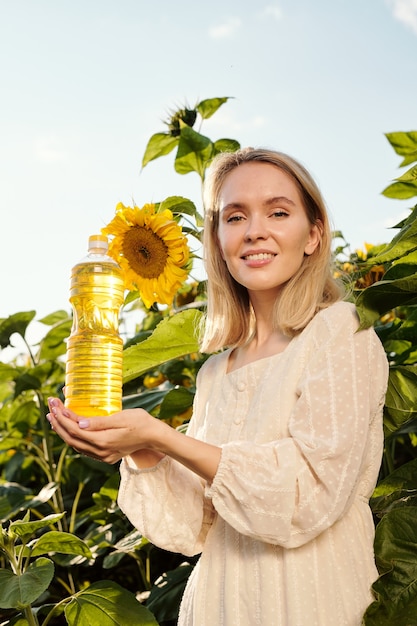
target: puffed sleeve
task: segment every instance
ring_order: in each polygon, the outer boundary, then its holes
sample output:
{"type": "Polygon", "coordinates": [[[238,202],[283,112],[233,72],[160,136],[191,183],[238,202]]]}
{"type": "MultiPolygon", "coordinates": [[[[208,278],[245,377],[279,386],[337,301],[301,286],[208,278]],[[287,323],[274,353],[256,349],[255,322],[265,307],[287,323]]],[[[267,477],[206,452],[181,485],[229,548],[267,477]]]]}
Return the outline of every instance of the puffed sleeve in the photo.
{"type": "MultiPolygon", "coordinates": [[[[190,470],[166,455],[154,468],[138,469],[130,457],[125,457],[120,464],[121,481],[119,490],[118,503],[121,509],[135,527],[151,542],[161,548],[189,556],[199,554],[202,550],[207,533],[212,523],[214,511],[211,501],[205,495],[205,481],[190,470]]],[[[196,420],[192,419],[186,435],[193,436],[196,420]]],[[[194,403],[194,412],[198,404],[198,391],[194,403]]],[[[199,378],[203,375],[200,370],[199,378]]]]}
{"type": "MultiPolygon", "coordinates": [[[[290,548],[299,546],[314,538],[341,518],[357,496],[364,502],[370,495],[364,477],[372,466],[378,470],[382,452],[382,414],[388,375],[387,359],[381,344],[373,329],[358,331],[358,319],[352,306],[340,303],[316,315],[300,340],[305,343],[304,363],[296,385],[296,398],[288,419],[288,436],[273,442],[258,444],[248,441],[229,442],[222,446],[221,460],[215,478],[206,491],[219,515],[240,533],[262,541],[290,548]]],[[[289,370],[287,381],[268,381],[268,385],[288,384],[292,374],[289,370]]]]}

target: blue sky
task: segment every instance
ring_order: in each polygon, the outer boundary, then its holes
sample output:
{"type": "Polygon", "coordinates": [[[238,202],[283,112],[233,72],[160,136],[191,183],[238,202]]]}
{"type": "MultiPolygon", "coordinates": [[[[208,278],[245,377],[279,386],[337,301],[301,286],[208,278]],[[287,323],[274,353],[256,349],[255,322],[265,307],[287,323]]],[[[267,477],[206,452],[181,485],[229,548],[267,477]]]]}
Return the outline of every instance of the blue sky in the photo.
{"type": "Polygon", "coordinates": [[[233,137],[243,145],[267,146],[288,152],[302,161],[314,175],[325,196],[335,228],[342,230],[353,249],[367,242],[388,242],[395,232],[387,229],[405,215],[410,203],[385,199],[380,193],[397,174],[400,161],[385,138],[384,132],[417,130],[417,0],[213,0],[209,3],[177,0],[0,0],[1,113],[0,118],[1,295],[0,318],[22,310],[36,309],[38,318],[58,309],[68,309],[69,275],[72,265],[84,255],[88,237],[112,219],[117,202],[142,204],[177,194],[201,203],[199,180],[195,175],[180,176],[174,173],[171,156],[151,163],[140,173],[141,158],[150,135],[162,130],[167,111],[187,101],[191,106],[204,97],[233,97],[201,130],[212,138],[233,137]]]}

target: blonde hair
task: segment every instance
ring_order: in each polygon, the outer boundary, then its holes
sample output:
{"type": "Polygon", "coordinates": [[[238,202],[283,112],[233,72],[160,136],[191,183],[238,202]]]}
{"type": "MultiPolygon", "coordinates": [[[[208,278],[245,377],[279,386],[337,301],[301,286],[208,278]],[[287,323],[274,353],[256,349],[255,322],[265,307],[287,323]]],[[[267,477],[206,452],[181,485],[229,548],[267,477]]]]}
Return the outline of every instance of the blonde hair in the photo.
{"type": "Polygon", "coordinates": [[[331,232],[327,210],[318,186],[304,166],[286,154],[267,149],[244,148],[234,153],[222,153],[216,156],[209,169],[204,188],[205,205],[204,246],[204,259],[207,276],[208,304],[202,332],[201,348],[203,352],[213,352],[225,347],[235,347],[246,343],[254,331],[254,316],[247,290],[231,276],[221,254],[217,236],[219,220],[219,196],[226,177],[233,169],[244,163],[261,162],[272,164],[287,174],[295,184],[301,196],[308,220],[320,230],[320,241],[312,255],[305,255],[301,266],[294,276],[283,286],[274,306],[273,317],[275,328],[292,337],[301,332],[317,312],[342,298],[342,289],[332,275],[331,232]]]}

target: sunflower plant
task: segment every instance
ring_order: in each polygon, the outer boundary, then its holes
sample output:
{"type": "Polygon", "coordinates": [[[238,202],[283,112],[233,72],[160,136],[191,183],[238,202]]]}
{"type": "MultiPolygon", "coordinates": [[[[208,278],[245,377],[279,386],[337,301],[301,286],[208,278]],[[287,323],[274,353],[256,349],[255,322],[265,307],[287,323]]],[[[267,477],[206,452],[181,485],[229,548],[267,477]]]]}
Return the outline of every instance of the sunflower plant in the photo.
{"type": "Polygon", "coordinates": [[[177,173],[184,174],[196,172],[204,182],[206,168],[217,153],[227,151],[234,152],[241,146],[235,139],[222,138],[214,141],[199,132],[203,121],[210,118],[224,104],[231,98],[227,97],[218,97],[199,101],[191,109],[188,104],[179,109],[170,112],[165,123],[167,130],[153,134],[149,140],[142,159],[142,168],[146,166],[150,161],[170,153],[176,148],[174,167],[177,173]],[[194,129],[198,124],[198,130],[194,129]]]}

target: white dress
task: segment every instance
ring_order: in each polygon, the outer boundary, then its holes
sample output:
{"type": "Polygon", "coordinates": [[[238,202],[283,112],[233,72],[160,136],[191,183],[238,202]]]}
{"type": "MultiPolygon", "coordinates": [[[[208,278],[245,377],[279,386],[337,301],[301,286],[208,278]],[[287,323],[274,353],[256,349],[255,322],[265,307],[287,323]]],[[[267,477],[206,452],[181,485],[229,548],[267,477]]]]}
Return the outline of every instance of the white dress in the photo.
{"type": "Polygon", "coordinates": [[[199,372],[194,410],[188,435],[222,447],[221,461],[211,486],[175,460],[165,457],[154,468],[138,470],[129,457],[122,460],[119,505],[137,529],[156,546],[186,555],[202,554],[188,582],[180,609],[179,626],[359,626],[365,609],[373,599],[370,588],[377,575],[373,551],[374,525],[368,501],[377,480],[383,447],[382,413],[388,376],[388,366],[384,350],[373,329],[357,332],[358,322],[353,305],[341,301],[318,313],[300,335],[293,339],[282,353],[264,358],[227,373],[229,350],[209,358],[199,372]]]}

